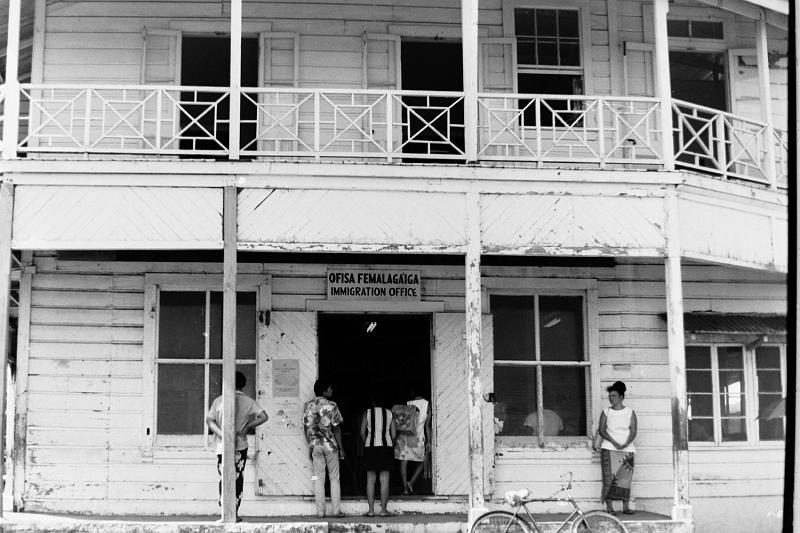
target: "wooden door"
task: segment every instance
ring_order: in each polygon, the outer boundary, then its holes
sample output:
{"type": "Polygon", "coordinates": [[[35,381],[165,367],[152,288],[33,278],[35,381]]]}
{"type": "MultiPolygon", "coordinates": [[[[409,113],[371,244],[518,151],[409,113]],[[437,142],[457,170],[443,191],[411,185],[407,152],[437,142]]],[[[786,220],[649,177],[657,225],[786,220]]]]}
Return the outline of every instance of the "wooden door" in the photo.
{"type": "Polygon", "coordinates": [[[309,495],[313,493],[311,478],[312,468],[302,427],[302,410],[304,403],[314,397],[313,386],[317,376],[317,337],[316,312],[272,312],[268,325],[259,325],[258,368],[258,399],[269,415],[269,420],[257,429],[257,493],[263,495],[309,495]]]}
{"type": "MultiPolygon", "coordinates": [[[[434,384],[433,396],[434,436],[434,490],[437,495],[466,495],[469,491],[468,451],[468,395],[466,341],[466,319],[464,313],[439,313],[434,316],[434,347],[433,362],[434,384]]],[[[482,405],[483,428],[484,472],[485,490],[489,496],[493,491],[494,470],[494,404],[484,401],[482,405]]],[[[482,353],[481,378],[484,397],[493,391],[493,331],[491,314],[482,317],[482,353]]]]}

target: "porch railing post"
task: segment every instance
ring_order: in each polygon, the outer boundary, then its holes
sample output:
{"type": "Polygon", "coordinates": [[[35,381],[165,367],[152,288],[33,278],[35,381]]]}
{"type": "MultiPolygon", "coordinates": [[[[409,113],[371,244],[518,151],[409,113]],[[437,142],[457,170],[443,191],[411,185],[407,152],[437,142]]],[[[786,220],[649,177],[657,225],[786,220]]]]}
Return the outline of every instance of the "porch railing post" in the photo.
{"type": "Polygon", "coordinates": [[[231,0],[230,69],[229,108],[229,136],[228,141],[229,159],[238,160],[240,156],[240,131],[241,77],[242,0],[231,0]]]}
{"type": "Polygon", "coordinates": [[[681,250],[679,236],[678,205],[677,191],[671,187],[667,193],[665,206],[666,216],[666,249],[665,272],[667,300],[668,357],[670,366],[673,460],[673,479],[674,487],[672,517],[675,520],[690,521],[692,517],[692,508],[689,498],[689,472],[686,369],[681,264],[681,250]]]}
{"type": "Polygon", "coordinates": [[[478,125],[478,109],[477,105],[478,75],[478,0],[462,0],[461,5],[462,27],[462,47],[464,106],[464,131],[465,153],[467,162],[477,161],[478,143],[477,129],[478,125]]]}
{"type": "Polygon", "coordinates": [[[674,170],[673,136],[671,94],[671,84],[669,66],[669,55],[667,25],[667,15],[669,8],[668,0],[653,0],[654,4],[655,67],[656,73],[656,95],[660,100],[660,122],[662,133],[662,153],[664,170],[674,170]]]}
{"type": "Polygon", "coordinates": [[[769,65],[766,23],[766,14],[762,8],[760,18],[757,22],[756,48],[757,52],[757,64],[759,84],[759,96],[762,120],[766,125],[764,136],[765,140],[765,162],[764,169],[770,185],[773,189],[777,188],[777,176],[774,128],[771,107],[771,89],[769,77],[769,65]]]}
{"type": "Polygon", "coordinates": [[[19,119],[21,88],[18,77],[18,72],[20,37],[21,0],[9,0],[8,9],[8,22],[6,56],[4,117],[3,128],[2,159],[13,159],[17,157],[17,147],[19,136],[19,119]]]}
{"type": "Polygon", "coordinates": [[[483,426],[481,404],[483,397],[481,379],[482,346],[481,257],[480,214],[480,194],[472,192],[466,194],[466,230],[467,236],[465,260],[466,332],[466,355],[468,362],[468,397],[469,427],[468,437],[469,469],[469,520],[470,526],[478,515],[485,511],[484,495],[485,491],[484,481],[483,426]]]}

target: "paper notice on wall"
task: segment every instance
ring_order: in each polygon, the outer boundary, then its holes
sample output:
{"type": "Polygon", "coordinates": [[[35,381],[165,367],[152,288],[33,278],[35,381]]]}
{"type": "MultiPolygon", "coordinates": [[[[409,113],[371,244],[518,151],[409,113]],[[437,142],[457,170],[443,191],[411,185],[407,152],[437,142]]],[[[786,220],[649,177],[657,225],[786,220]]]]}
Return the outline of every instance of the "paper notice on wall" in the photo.
{"type": "Polygon", "coordinates": [[[274,434],[295,434],[302,430],[302,424],[299,400],[295,399],[277,399],[274,403],[274,421],[271,429],[274,434]]]}
{"type": "Polygon", "coordinates": [[[287,359],[283,360],[272,360],[273,380],[273,399],[278,398],[299,398],[299,360],[295,359],[287,359]]]}

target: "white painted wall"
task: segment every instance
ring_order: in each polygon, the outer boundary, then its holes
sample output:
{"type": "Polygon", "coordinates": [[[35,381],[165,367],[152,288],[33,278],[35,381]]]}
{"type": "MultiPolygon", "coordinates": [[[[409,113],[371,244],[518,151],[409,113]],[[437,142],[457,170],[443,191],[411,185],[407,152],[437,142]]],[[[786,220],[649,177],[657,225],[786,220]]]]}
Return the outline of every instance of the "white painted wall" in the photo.
{"type": "MultiPolygon", "coordinates": [[[[217,476],[212,451],[157,450],[151,462],[143,461],[141,454],[143,302],[144,272],[186,272],[193,266],[184,264],[57,261],[53,254],[37,254],[31,299],[31,311],[25,509],[103,513],[216,513],[217,476]]],[[[672,493],[670,394],[665,325],[658,315],[666,310],[663,267],[659,262],[626,262],[610,268],[559,268],[497,267],[484,269],[484,278],[596,279],[598,284],[600,379],[603,387],[620,378],[628,384],[627,404],[638,412],[640,425],[633,492],[637,508],[669,513],[672,493]]],[[[692,494],[700,503],[695,514],[699,531],[713,531],[702,526],[718,523],[728,524],[726,531],[746,531],[735,526],[769,517],[779,510],[783,476],[783,453],[773,450],[738,448],[726,452],[690,450],[692,494]],[[759,502],[744,520],[725,512],[751,493],[759,502]]],[[[711,266],[693,265],[684,267],[686,311],[756,312],[786,312],[785,277],[754,271],[711,266]]],[[[590,506],[599,506],[600,478],[599,457],[586,448],[537,450],[498,448],[495,497],[524,485],[538,494],[550,494],[557,488],[559,476],[569,469],[575,473],[576,495],[590,506]]],[[[324,298],[326,265],[266,265],[272,277],[272,301],[274,310],[305,310],[308,298],[324,298]]],[[[464,312],[463,268],[421,266],[424,300],[444,301],[445,312],[464,312]]],[[[243,514],[312,513],[312,503],[256,499],[253,468],[248,466],[243,514]]],[[[244,265],[242,271],[261,271],[262,265],[244,265]]],[[[205,265],[206,271],[221,271],[221,264],[205,265]]],[[[418,510],[435,510],[429,503],[418,510]]]]}

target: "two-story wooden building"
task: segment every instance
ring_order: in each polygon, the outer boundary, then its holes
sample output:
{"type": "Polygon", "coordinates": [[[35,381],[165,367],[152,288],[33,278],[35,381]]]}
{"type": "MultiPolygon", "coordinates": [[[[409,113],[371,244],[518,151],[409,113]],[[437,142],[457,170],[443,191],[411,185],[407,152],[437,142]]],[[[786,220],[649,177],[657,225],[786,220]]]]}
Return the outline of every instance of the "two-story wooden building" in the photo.
{"type": "MultiPolygon", "coordinates": [[[[8,0],[2,124],[0,259],[2,281],[14,279],[16,307],[0,306],[0,319],[12,314],[16,337],[8,405],[14,507],[25,511],[171,514],[216,512],[217,484],[214,454],[203,419],[207,407],[237,368],[249,376],[249,389],[271,416],[252,438],[242,513],[249,515],[312,513],[310,470],[299,415],[317,377],[333,380],[349,453],[341,477],[346,497],[359,497],[363,486],[355,429],[367,384],[380,387],[395,404],[411,386],[431,400],[434,430],[431,477],[396,507],[409,512],[465,511],[498,505],[505,491],[524,487],[549,495],[567,470],[575,473],[577,497],[589,507],[600,505],[600,463],[590,445],[610,384],[621,379],[640,422],[633,489],[635,507],[694,522],[700,531],[779,531],[781,523],[785,426],[779,403],[786,394],[787,151],[787,0],[328,0],[283,2],[263,0],[8,0]],[[543,408],[558,413],[564,426],[556,436],[527,422],[543,408]]],[[[344,510],[353,512],[361,502],[347,499],[344,510]]]]}

